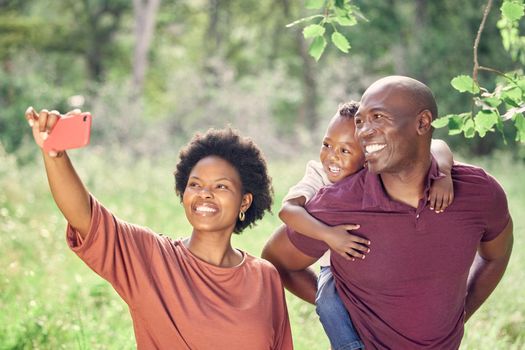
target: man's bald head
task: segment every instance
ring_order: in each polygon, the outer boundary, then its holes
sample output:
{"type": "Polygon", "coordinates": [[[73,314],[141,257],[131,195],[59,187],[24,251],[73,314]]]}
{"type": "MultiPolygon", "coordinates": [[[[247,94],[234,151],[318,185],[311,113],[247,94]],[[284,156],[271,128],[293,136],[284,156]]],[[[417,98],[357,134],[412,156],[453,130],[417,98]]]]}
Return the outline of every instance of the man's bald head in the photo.
{"type": "Polygon", "coordinates": [[[417,80],[409,77],[392,75],[382,78],[370,85],[363,95],[363,97],[379,90],[386,91],[394,91],[403,95],[403,103],[405,107],[413,112],[418,113],[426,109],[430,111],[434,121],[438,116],[438,110],[436,102],[432,92],[428,86],[417,80]]]}

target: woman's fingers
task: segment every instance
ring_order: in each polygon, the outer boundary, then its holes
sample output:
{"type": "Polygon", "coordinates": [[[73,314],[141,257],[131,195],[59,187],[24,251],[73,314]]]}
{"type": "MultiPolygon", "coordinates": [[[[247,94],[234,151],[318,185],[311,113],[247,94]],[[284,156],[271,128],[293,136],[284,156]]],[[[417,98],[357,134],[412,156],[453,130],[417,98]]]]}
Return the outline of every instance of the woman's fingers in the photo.
{"type": "Polygon", "coordinates": [[[38,119],[38,116],[36,112],[32,106],[31,106],[27,108],[25,112],[25,118],[27,121],[30,127],[33,127],[35,123],[38,119]]]}

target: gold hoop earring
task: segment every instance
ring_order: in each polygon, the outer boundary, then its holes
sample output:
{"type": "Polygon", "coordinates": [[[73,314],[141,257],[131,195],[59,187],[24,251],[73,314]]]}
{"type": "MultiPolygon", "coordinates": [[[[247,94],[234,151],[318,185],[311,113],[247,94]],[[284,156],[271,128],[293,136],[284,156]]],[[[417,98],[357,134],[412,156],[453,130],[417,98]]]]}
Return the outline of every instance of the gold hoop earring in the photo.
{"type": "Polygon", "coordinates": [[[245,220],[245,213],[244,211],[240,211],[239,215],[239,219],[241,222],[245,220]]]}

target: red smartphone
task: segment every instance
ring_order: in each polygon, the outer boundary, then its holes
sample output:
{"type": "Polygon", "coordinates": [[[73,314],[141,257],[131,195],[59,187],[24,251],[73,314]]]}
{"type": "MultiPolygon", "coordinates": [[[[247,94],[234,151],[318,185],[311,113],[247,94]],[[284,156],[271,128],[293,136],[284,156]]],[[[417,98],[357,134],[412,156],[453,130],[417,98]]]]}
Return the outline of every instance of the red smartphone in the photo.
{"type": "Polygon", "coordinates": [[[54,126],[43,145],[43,149],[45,152],[54,151],[60,151],[83,147],[89,144],[92,119],[91,113],[86,112],[86,113],[75,114],[60,118],[54,126]]]}

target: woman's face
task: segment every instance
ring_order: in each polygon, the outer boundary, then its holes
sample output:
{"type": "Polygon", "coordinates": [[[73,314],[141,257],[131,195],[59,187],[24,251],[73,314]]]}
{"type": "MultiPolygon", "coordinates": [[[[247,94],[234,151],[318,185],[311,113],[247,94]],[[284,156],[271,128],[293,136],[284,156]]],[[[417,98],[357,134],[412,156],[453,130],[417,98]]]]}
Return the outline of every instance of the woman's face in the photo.
{"type": "Polygon", "coordinates": [[[233,232],[240,210],[246,211],[251,203],[251,194],[242,194],[242,185],[240,177],[237,171],[230,163],[219,157],[215,156],[209,156],[200,160],[191,170],[183,196],[183,204],[186,216],[193,228],[195,232],[216,232],[229,234],[233,232]]]}

